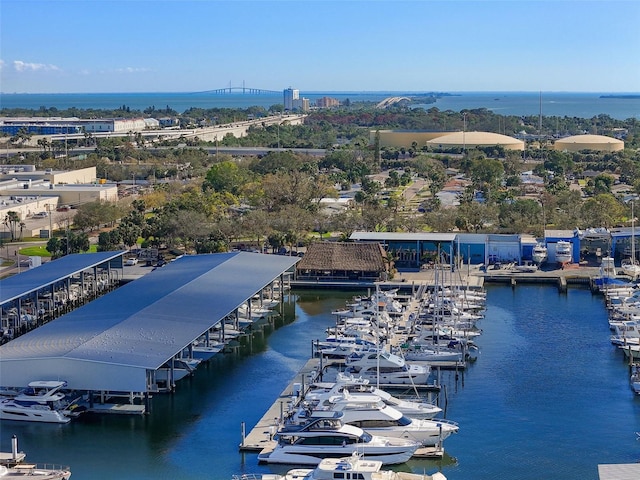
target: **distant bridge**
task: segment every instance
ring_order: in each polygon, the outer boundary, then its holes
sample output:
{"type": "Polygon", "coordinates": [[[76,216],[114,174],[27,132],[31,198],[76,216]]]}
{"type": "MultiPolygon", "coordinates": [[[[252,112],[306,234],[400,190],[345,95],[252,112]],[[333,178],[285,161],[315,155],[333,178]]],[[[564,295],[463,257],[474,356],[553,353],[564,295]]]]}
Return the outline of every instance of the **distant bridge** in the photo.
{"type": "Polygon", "coordinates": [[[394,97],[389,97],[380,102],[376,105],[376,108],[385,108],[397,103],[404,101],[409,101],[410,103],[411,99],[407,97],[402,97],[396,96],[394,97]]]}
{"type": "Polygon", "coordinates": [[[247,87],[244,85],[242,86],[232,86],[216,89],[205,91],[200,93],[212,94],[216,95],[237,94],[257,95],[261,95],[282,94],[282,91],[277,91],[257,88],[247,87]]]}

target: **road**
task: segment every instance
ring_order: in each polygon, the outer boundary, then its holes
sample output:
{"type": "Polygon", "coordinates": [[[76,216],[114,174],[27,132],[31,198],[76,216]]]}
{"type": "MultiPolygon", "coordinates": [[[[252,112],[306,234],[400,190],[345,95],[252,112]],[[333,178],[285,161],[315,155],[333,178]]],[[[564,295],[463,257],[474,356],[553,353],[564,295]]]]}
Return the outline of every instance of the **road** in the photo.
{"type": "MultiPolygon", "coordinates": [[[[19,250],[27,247],[46,244],[46,240],[41,242],[9,243],[5,243],[0,249],[0,279],[30,269],[27,263],[29,260],[29,256],[21,255],[19,250]],[[5,264],[10,262],[10,264],[6,265],[5,264]]],[[[47,257],[41,257],[43,263],[47,262],[51,259],[47,257]]]]}

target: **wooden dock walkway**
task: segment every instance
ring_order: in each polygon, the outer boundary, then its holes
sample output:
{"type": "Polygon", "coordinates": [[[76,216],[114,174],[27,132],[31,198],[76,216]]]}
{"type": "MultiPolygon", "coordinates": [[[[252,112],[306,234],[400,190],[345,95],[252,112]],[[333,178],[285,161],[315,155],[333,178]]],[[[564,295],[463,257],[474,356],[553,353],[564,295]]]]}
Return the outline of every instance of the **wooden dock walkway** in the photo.
{"type": "Polygon", "coordinates": [[[287,386],[255,426],[243,439],[240,445],[240,451],[246,451],[259,452],[266,448],[272,448],[275,444],[272,438],[278,428],[283,415],[287,411],[289,406],[297,399],[296,391],[300,392],[302,389],[306,388],[308,380],[318,370],[320,362],[318,358],[311,358],[303,367],[287,386]]]}
{"type": "MultiPolygon", "coordinates": [[[[321,367],[320,358],[311,358],[302,368],[282,392],[255,426],[245,435],[245,429],[243,424],[243,440],[239,447],[240,451],[251,452],[261,452],[265,453],[275,447],[276,443],[273,439],[273,435],[277,432],[283,417],[289,409],[291,405],[296,403],[300,398],[300,394],[305,392],[321,367]]],[[[442,447],[424,447],[416,451],[414,457],[427,458],[441,457],[444,451],[442,447]]],[[[434,391],[439,391],[439,386],[432,384],[425,385],[414,385],[416,389],[434,391]]],[[[324,359],[322,366],[325,375],[331,376],[331,372],[327,372],[326,367],[336,367],[337,361],[325,366],[324,359]]],[[[379,385],[383,389],[400,387],[397,385],[379,385]]],[[[333,381],[330,377],[324,381],[333,381]]],[[[403,387],[414,388],[405,384],[403,387]]]]}

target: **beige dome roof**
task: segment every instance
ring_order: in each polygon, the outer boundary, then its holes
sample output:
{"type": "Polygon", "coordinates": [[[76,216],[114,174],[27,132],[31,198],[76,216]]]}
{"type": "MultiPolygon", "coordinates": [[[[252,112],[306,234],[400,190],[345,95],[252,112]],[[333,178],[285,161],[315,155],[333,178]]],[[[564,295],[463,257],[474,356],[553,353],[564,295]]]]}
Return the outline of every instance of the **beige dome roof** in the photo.
{"type": "Polygon", "coordinates": [[[502,146],[506,149],[517,150],[524,150],[524,142],[515,138],[500,134],[488,132],[482,132],[472,131],[470,132],[456,132],[443,135],[431,140],[427,141],[427,145],[436,147],[441,146],[451,147],[456,146],[471,148],[478,146],[492,146],[497,145],[502,146]]]}
{"type": "Polygon", "coordinates": [[[554,147],[557,150],[577,151],[584,150],[609,151],[618,151],[624,149],[624,142],[615,138],[601,135],[577,135],[560,139],[555,142],[554,147]]]}

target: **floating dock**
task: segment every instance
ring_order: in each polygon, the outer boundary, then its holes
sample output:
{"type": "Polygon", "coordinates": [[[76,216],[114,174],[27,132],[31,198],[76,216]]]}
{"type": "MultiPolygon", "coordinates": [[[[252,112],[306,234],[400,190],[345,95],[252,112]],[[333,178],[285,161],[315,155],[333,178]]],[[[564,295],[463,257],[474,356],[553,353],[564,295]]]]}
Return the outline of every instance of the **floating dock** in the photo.
{"type": "MultiPolygon", "coordinates": [[[[320,358],[311,358],[303,367],[294,378],[277,398],[272,405],[249,433],[245,435],[245,424],[242,425],[242,441],[239,447],[240,451],[251,452],[259,452],[266,455],[275,448],[277,442],[273,438],[279,427],[284,414],[300,399],[300,394],[304,392],[321,367],[320,358]]],[[[416,450],[413,457],[422,458],[438,458],[443,456],[445,450],[440,446],[424,447],[416,450]]],[[[440,390],[436,385],[416,385],[415,388],[421,389],[440,390]]],[[[408,385],[379,385],[383,388],[413,387],[408,385]]]]}
{"type": "Polygon", "coordinates": [[[280,424],[280,420],[291,404],[295,402],[308,379],[315,375],[321,362],[317,357],[309,360],[275,401],[265,414],[251,431],[245,436],[243,427],[243,439],[239,450],[244,451],[259,452],[269,448],[273,449],[276,443],[273,438],[280,424]]]}

